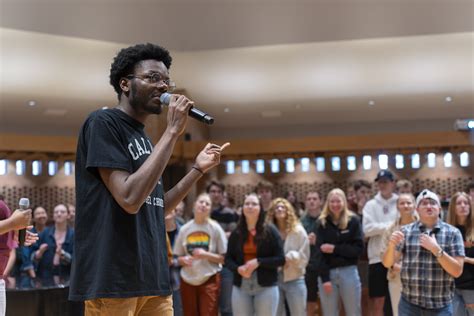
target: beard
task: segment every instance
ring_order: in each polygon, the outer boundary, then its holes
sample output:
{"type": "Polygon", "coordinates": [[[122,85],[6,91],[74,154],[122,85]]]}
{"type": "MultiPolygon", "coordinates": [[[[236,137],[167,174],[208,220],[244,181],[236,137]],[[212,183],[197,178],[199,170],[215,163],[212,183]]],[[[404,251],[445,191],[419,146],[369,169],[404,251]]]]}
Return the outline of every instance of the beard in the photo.
{"type": "Polygon", "coordinates": [[[129,102],[131,106],[135,111],[139,112],[143,111],[152,114],[162,114],[162,103],[154,103],[153,99],[143,93],[140,94],[135,82],[132,82],[130,91],[129,102]]]}

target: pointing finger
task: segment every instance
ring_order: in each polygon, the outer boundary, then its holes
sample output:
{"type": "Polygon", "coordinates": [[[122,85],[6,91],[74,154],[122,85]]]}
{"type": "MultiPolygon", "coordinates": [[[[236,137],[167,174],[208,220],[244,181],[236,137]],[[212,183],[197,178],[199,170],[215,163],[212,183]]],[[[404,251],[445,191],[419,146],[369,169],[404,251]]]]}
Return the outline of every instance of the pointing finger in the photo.
{"type": "Polygon", "coordinates": [[[230,142],[226,142],[226,143],[222,145],[220,149],[221,149],[221,151],[225,149],[226,147],[230,146],[230,142]]]}

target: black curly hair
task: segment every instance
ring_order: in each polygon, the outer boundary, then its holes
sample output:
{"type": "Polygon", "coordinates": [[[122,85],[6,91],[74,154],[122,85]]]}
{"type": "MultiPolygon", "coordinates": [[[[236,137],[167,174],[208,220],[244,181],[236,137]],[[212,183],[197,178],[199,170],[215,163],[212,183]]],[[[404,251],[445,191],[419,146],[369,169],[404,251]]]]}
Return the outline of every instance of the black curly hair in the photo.
{"type": "Polygon", "coordinates": [[[144,60],[157,60],[163,62],[167,69],[171,68],[172,58],[168,50],[160,46],[149,43],[144,44],[139,44],[122,49],[113,60],[110,71],[110,83],[118,95],[118,99],[120,100],[122,91],[120,87],[120,79],[134,72],[134,67],[140,62],[144,60]]]}

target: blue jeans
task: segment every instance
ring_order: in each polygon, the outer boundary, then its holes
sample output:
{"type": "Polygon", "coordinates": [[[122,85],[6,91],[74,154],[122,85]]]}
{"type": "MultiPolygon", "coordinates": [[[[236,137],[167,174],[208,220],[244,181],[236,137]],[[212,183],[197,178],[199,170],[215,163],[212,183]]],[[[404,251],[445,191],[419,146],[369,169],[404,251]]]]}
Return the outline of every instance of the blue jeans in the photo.
{"type": "Polygon", "coordinates": [[[474,308],[468,308],[464,305],[469,304],[474,304],[474,290],[456,289],[455,290],[453,304],[453,308],[454,314],[452,315],[461,316],[474,316],[474,308]]]}
{"type": "Polygon", "coordinates": [[[243,279],[241,287],[233,286],[232,291],[232,310],[234,315],[276,316],[279,297],[279,291],[277,286],[261,287],[258,283],[256,273],[254,271],[250,279],[243,279]]]}
{"type": "Polygon", "coordinates": [[[178,290],[172,290],[173,306],[174,316],[182,316],[183,314],[182,301],[181,296],[179,288],[178,290]]]}
{"type": "Polygon", "coordinates": [[[330,280],[332,284],[332,293],[327,295],[323,289],[321,278],[318,278],[318,283],[322,309],[323,311],[323,315],[339,315],[339,300],[341,299],[344,305],[345,315],[350,316],[361,316],[361,284],[358,272],[357,266],[353,265],[344,267],[334,268],[330,270],[330,280]]]}
{"type": "Polygon", "coordinates": [[[220,273],[221,277],[220,291],[219,302],[219,310],[221,316],[232,316],[232,296],[233,278],[233,274],[228,268],[223,267],[220,273]]]}
{"type": "Polygon", "coordinates": [[[409,302],[402,296],[399,305],[399,316],[453,316],[453,311],[452,304],[449,304],[442,308],[438,309],[426,309],[419,306],[413,304],[409,302]]]}
{"type": "Polygon", "coordinates": [[[285,282],[279,282],[279,301],[277,313],[278,316],[285,316],[285,308],[284,304],[285,300],[287,301],[290,313],[291,316],[306,316],[307,290],[305,280],[303,278],[285,282]]]}

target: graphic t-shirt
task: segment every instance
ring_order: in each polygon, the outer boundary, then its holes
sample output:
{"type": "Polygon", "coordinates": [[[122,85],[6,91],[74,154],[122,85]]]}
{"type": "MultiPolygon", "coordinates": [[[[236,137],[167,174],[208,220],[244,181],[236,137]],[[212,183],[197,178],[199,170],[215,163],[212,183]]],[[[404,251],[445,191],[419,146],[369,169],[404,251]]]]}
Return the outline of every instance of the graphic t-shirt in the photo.
{"type": "Polygon", "coordinates": [[[136,172],[152,152],[154,146],[144,132],[144,125],[117,109],[95,111],[88,117],[80,131],[76,157],[76,210],[74,256],[72,267],[69,299],[74,300],[85,300],[99,298],[121,298],[158,295],[163,296],[171,295],[166,245],[166,234],[164,222],[164,194],[161,180],[146,199],[137,214],[130,214],[123,210],[110,193],[100,177],[98,168],[122,169],[132,174],[136,172]]]}
{"type": "MultiPolygon", "coordinates": [[[[227,250],[227,240],[225,233],[221,227],[216,221],[209,219],[205,224],[198,224],[193,220],[184,225],[180,230],[174,245],[174,254],[179,256],[192,255],[194,249],[200,248],[215,254],[225,254],[227,250]]],[[[192,266],[186,266],[181,268],[181,276],[185,282],[195,286],[203,284],[212,276],[221,270],[221,265],[209,261],[205,259],[194,259],[192,266]]]]}

